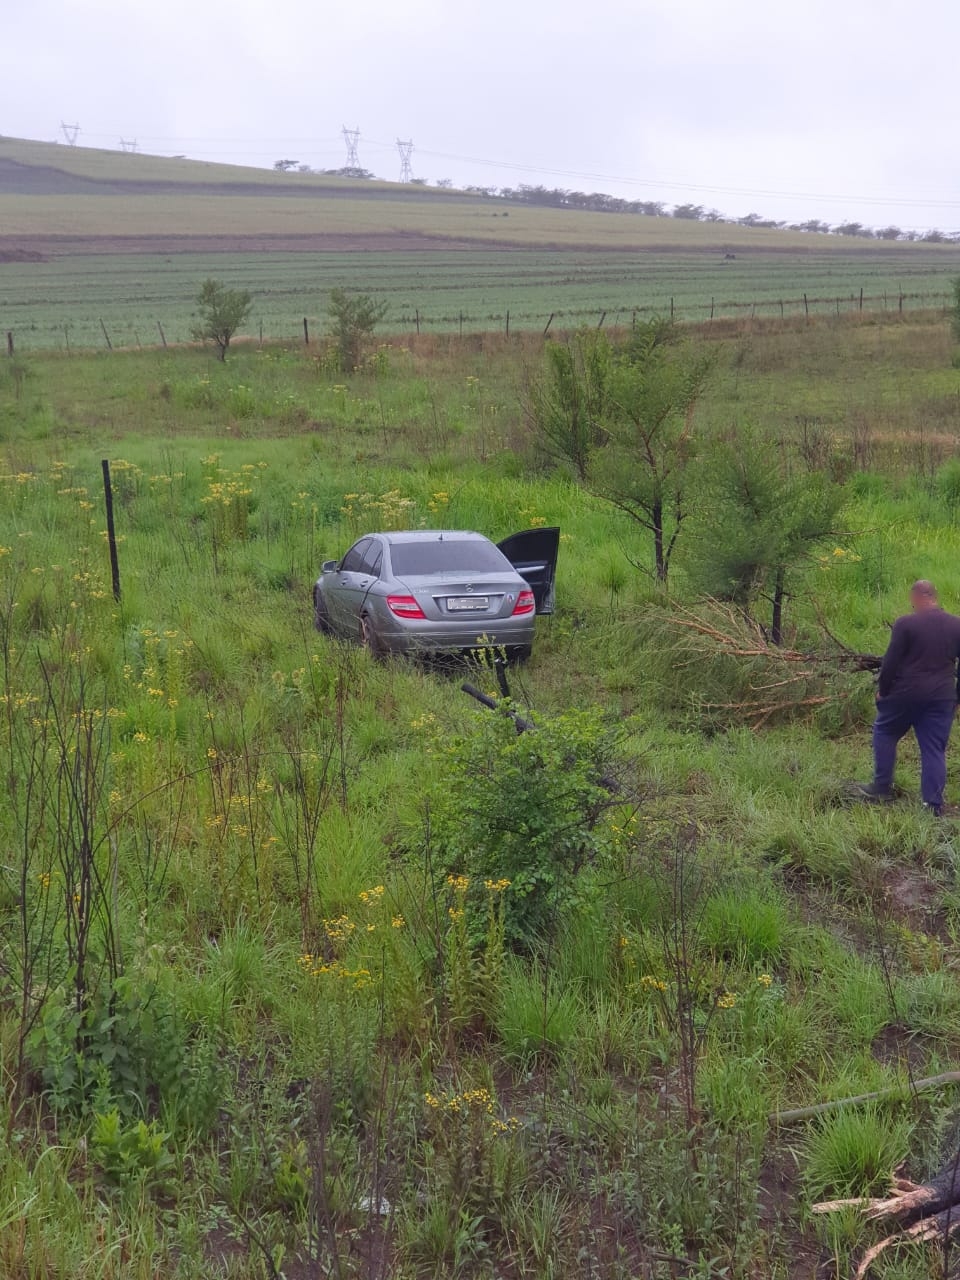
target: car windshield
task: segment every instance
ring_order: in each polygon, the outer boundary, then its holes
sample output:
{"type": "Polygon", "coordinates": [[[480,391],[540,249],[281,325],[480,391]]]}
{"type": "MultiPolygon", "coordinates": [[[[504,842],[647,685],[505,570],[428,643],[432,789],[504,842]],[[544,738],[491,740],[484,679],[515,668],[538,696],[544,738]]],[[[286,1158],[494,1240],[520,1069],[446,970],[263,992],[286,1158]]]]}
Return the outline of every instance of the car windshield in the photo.
{"type": "Polygon", "coordinates": [[[418,541],[391,543],[391,556],[394,573],[399,577],[447,572],[481,573],[510,571],[513,566],[494,545],[484,540],[459,540],[438,541],[418,541]]]}

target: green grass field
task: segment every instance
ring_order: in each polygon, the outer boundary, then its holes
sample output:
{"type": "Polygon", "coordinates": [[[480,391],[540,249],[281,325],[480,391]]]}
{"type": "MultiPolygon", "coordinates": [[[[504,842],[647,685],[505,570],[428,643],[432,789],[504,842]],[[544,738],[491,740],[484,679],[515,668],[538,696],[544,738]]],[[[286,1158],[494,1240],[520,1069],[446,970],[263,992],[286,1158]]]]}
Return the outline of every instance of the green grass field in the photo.
{"type": "MultiPolygon", "coordinates": [[[[919,811],[914,748],[903,749],[900,802],[886,809],[845,804],[845,782],[868,771],[871,686],[867,675],[819,675],[823,705],[754,729],[710,691],[738,679],[710,649],[665,650],[663,626],[692,601],[681,551],[669,599],[646,577],[647,541],[613,510],[536,457],[521,405],[525,372],[541,360],[538,338],[387,342],[351,377],[298,345],[237,349],[223,366],[203,350],[29,354],[0,364],[0,761],[9,802],[0,811],[0,1053],[6,1125],[0,1156],[0,1275],[81,1280],[306,1277],[755,1277],[841,1276],[880,1231],[850,1213],[814,1220],[813,1200],[883,1188],[895,1164],[922,1178],[956,1149],[957,1099],[948,1089],[910,1097],[908,1081],[954,1067],[960,1042],[956,825],[919,811]],[[524,737],[459,692],[465,673],[492,689],[493,674],[385,663],[314,633],[308,595],[319,564],[368,526],[398,523],[471,526],[496,536],[543,522],[563,529],[556,616],[540,620],[536,654],[513,688],[541,727],[524,737]],[[524,873],[574,840],[591,854],[562,897],[562,925],[516,938],[524,873]],[[779,1128],[768,1113],[894,1085],[902,1092],[872,1107],[779,1128]],[[110,593],[100,459],[112,460],[122,598],[110,593]],[[620,777],[619,794],[598,790],[591,760],[620,777]]],[[[802,566],[787,608],[791,643],[815,647],[823,625],[853,649],[878,652],[912,578],[934,577],[949,607],[960,602],[960,547],[954,459],[960,437],[960,384],[942,319],[885,317],[715,328],[697,337],[717,363],[694,424],[704,435],[750,421],[774,432],[793,460],[815,453],[844,487],[840,544],[802,566]]],[[[910,1280],[936,1274],[935,1249],[904,1247],[876,1274],[910,1280]]],[[[947,799],[960,803],[955,761],[947,799]]]]}
{"type": "Polygon", "coordinates": [[[295,174],[0,139],[0,331],[11,331],[21,350],[105,346],[101,321],[115,346],[153,345],[163,332],[170,343],[188,339],[196,288],[209,274],[253,291],[256,300],[247,335],[285,340],[301,333],[303,316],[322,329],[330,287],[341,285],[380,295],[390,304],[384,331],[425,333],[473,333],[504,328],[542,330],[552,314],[557,328],[604,321],[611,325],[671,310],[683,320],[833,314],[863,307],[868,313],[941,307],[958,270],[958,247],[890,243],[662,218],[510,205],[434,189],[295,174]]]}
{"type": "Polygon", "coordinates": [[[804,316],[804,293],[812,316],[857,310],[862,288],[865,314],[944,306],[955,269],[937,252],[866,253],[841,259],[832,254],[763,253],[725,262],[720,253],[619,254],[476,249],[468,252],[418,252],[178,253],[57,257],[45,263],[0,263],[0,330],[12,330],[20,349],[105,347],[101,319],[115,346],[159,345],[161,325],[168,343],[188,342],[195,296],[201,281],[210,275],[251,291],[255,300],[245,335],[285,339],[302,336],[302,318],[307,316],[316,338],[325,330],[328,292],[337,284],[371,293],[389,303],[384,332],[414,334],[418,313],[421,333],[454,333],[470,334],[504,329],[509,311],[511,329],[542,331],[552,314],[557,329],[603,322],[611,327],[660,313],[696,322],[725,318],[780,317],[804,316]]]}

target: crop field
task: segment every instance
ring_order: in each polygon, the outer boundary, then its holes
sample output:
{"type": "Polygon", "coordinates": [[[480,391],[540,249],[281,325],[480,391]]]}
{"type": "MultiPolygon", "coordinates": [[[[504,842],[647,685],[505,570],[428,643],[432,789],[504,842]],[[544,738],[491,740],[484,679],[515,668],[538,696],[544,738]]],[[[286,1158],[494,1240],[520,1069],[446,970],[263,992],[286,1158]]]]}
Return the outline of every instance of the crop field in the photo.
{"type": "Polygon", "coordinates": [[[11,330],[21,350],[105,347],[102,322],[114,346],[158,345],[189,341],[196,290],[209,275],[254,293],[254,308],[246,326],[247,337],[287,340],[301,335],[305,315],[316,338],[324,333],[329,289],[343,284],[387,301],[386,333],[407,333],[475,333],[505,328],[508,312],[512,329],[542,332],[551,316],[557,329],[600,322],[614,327],[657,314],[704,322],[710,319],[819,315],[858,311],[862,289],[865,313],[943,307],[955,268],[942,252],[886,251],[841,257],[834,253],[753,253],[726,262],[720,252],[619,254],[480,249],[452,251],[436,248],[430,251],[250,252],[185,252],[63,256],[44,262],[0,262],[0,331],[11,330]]]}
{"type": "MultiPolygon", "coordinates": [[[[878,653],[914,577],[933,577],[949,608],[960,602],[960,386],[942,317],[882,315],[700,329],[688,339],[711,373],[689,424],[704,441],[745,423],[763,429],[771,458],[829,480],[839,501],[834,528],[792,568],[783,653],[732,610],[697,597],[697,530],[680,538],[667,592],[651,578],[649,534],[535,447],[528,382],[545,358],[539,335],[379,339],[357,372],[340,373],[326,348],[276,343],[232,349],[224,365],[203,349],[28,353],[0,362],[0,768],[8,801],[0,810],[0,1051],[6,1139],[0,1148],[0,1275],[78,1280],[305,1280],[309,1277],[647,1280],[845,1277],[883,1230],[852,1210],[813,1216],[815,1200],[883,1192],[895,1167],[919,1181],[956,1152],[960,1112],[951,1084],[914,1093],[913,1082],[954,1068],[960,1045],[958,776],[952,755],[946,819],[919,810],[916,750],[905,742],[894,805],[851,804],[848,782],[868,773],[871,679],[832,660],[828,634],[855,652],[878,653]],[[557,614],[540,620],[533,661],[506,677],[532,732],[464,697],[463,678],[497,694],[489,668],[384,662],[313,631],[309,592],[319,564],[370,527],[475,527],[494,537],[545,523],[562,528],[557,614]],[[113,597],[100,460],[111,460],[121,594],[113,597]],[[777,1119],[786,1110],[888,1089],[879,1100],[797,1120],[777,1119]],[[803,679],[802,694],[758,715],[777,679],[803,679]]],[[[901,1280],[940,1275],[941,1246],[919,1241],[884,1253],[871,1275],[901,1280]]]]}

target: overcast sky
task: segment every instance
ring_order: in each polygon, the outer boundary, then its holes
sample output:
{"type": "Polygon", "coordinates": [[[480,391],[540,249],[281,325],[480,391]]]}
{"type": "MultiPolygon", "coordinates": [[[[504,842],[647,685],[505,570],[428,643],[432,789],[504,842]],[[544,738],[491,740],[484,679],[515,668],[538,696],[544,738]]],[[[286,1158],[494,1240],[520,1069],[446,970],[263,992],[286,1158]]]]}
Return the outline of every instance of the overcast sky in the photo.
{"type": "Polygon", "coordinates": [[[399,177],[396,137],[413,139],[415,175],[499,186],[530,182],[678,203],[689,200],[738,216],[755,210],[769,217],[960,229],[960,180],[957,163],[959,3],[953,0],[587,0],[336,0],[0,0],[0,134],[54,140],[62,121],[80,123],[82,144],[110,147],[135,137],[144,151],[267,166],[282,156],[323,168],[344,163],[343,124],[361,128],[360,162],[381,177],[399,177]]]}

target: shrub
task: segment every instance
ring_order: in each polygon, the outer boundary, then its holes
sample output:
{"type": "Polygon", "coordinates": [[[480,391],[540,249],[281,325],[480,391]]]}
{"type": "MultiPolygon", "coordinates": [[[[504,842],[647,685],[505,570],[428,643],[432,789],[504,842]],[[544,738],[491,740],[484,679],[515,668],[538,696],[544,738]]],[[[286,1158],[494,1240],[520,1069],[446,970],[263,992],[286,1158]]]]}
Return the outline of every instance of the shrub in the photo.
{"type": "Polygon", "coordinates": [[[94,997],[83,1015],[63,999],[50,998],[26,1045],[30,1063],[40,1074],[54,1109],[81,1117],[92,1110],[104,1117],[115,1111],[125,1119],[162,1107],[166,1113],[176,1115],[182,1126],[206,1131],[213,1123],[224,1092],[225,1077],[218,1051],[211,1041],[190,1035],[167,993],[149,982],[122,977],[94,997]]]}
{"type": "Polygon", "coordinates": [[[484,715],[471,734],[452,743],[432,823],[444,874],[466,875],[471,885],[465,903],[468,916],[475,918],[477,941],[486,930],[485,883],[509,881],[504,913],[505,938],[515,946],[526,947],[555,928],[561,918],[581,901],[589,886],[589,871],[610,856],[610,836],[601,820],[612,799],[602,781],[608,773],[614,746],[613,734],[596,712],[576,712],[542,720],[534,730],[518,734],[514,721],[504,714],[484,715]]]}
{"type": "Polygon", "coordinates": [[[336,345],[341,372],[351,373],[358,369],[361,363],[363,340],[373,332],[386,313],[387,304],[364,294],[352,295],[339,286],[331,291],[329,303],[330,326],[336,345]]]}

